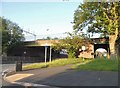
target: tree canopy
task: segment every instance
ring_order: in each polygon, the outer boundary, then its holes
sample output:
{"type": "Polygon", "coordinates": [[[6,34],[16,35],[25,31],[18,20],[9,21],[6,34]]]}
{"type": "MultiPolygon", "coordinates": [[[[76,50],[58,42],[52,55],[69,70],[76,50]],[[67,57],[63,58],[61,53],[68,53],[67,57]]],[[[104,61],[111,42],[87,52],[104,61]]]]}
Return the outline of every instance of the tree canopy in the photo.
{"type": "Polygon", "coordinates": [[[120,6],[120,2],[85,2],[82,4],[80,4],[74,14],[74,31],[75,29],[78,30],[82,30],[87,26],[88,26],[88,30],[87,30],[88,32],[97,33],[101,33],[110,34],[110,35],[115,33],[116,28],[119,28],[120,26],[120,9],[119,11],[120,6]]]}
{"type": "Polygon", "coordinates": [[[113,55],[115,52],[115,46],[114,46],[117,39],[119,39],[120,35],[120,9],[119,11],[120,7],[120,2],[85,2],[82,4],[80,4],[74,14],[74,22],[73,20],[74,27],[73,25],[74,30],[81,31],[85,29],[86,26],[87,28],[87,32],[94,33],[100,33],[106,35],[104,36],[108,35],[109,36],[109,40],[110,50],[113,55]]]}
{"type": "Polygon", "coordinates": [[[54,48],[55,49],[57,50],[66,49],[68,53],[68,57],[70,58],[74,58],[79,56],[76,54],[80,51],[79,50],[83,45],[86,46],[90,43],[88,37],[86,35],[82,34],[80,34],[74,31],[73,33],[68,33],[68,36],[65,38],[58,41],[60,42],[53,45],[55,45],[54,48]]]}
{"type": "Polygon", "coordinates": [[[21,33],[23,32],[21,28],[15,23],[9,20],[2,17],[0,17],[0,24],[2,24],[0,27],[0,32],[2,32],[2,53],[5,52],[3,53],[7,53],[9,50],[18,45],[21,44],[21,43],[24,39],[24,35],[21,33]]]}

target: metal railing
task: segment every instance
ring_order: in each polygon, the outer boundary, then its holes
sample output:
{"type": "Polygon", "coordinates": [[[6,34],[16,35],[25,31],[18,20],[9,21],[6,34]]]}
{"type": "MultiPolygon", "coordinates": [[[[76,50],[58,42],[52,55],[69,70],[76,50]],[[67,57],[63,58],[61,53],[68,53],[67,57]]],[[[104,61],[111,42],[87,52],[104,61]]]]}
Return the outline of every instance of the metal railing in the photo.
{"type": "Polygon", "coordinates": [[[44,60],[44,58],[36,57],[30,57],[16,56],[5,56],[7,57],[3,56],[2,57],[2,64],[7,64],[8,62],[8,64],[12,63],[16,63],[16,61],[22,61],[24,63],[32,63],[37,62],[35,63],[39,62],[43,62],[44,60]]]}

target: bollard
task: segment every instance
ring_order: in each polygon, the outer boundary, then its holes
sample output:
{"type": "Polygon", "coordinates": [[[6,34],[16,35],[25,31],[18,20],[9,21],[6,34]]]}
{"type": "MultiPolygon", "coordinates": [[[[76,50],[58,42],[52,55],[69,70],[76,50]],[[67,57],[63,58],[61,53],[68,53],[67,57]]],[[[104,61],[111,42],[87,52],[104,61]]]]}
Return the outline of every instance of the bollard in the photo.
{"type": "Polygon", "coordinates": [[[16,73],[18,71],[22,71],[22,61],[17,61],[16,64],[16,73]]]}

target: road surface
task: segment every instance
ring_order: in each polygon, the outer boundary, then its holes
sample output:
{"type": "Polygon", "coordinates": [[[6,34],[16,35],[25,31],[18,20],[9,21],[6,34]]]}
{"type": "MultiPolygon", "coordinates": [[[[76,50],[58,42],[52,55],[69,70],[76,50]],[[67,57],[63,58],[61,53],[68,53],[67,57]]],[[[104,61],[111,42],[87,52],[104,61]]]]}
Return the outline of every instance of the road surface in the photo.
{"type": "MultiPolygon", "coordinates": [[[[16,64],[1,64],[0,75],[1,73],[0,79],[1,83],[0,81],[0,85],[4,86],[1,88],[15,88],[17,85],[17,88],[21,88],[22,86],[14,84],[12,84],[8,82],[3,79],[3,76],[5,72],[15,71],[16,69],[16,64]]],[[[32,63],[24,63],[23,66],[26,65],[30,64],[32,63]]]]}

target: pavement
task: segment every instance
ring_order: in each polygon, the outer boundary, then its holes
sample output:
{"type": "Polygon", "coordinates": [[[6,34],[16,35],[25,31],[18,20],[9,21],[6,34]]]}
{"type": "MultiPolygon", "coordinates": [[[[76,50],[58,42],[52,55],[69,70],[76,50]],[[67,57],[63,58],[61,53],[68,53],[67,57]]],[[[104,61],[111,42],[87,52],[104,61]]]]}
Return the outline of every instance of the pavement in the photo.
{"type": "MultiPolygon", "coordinates": [[[[15,71],[16,67],[16,63],[12,63],[14,64],[1,64],[1,68],[0,73],[2,73],[6,71],[8,72],[13,71],[15,71]]],[[[23,66],[28,65],[32,63],[24,63],[22,64],[23,66]]]]}
{"type": "MultiPolygon", "coordinates": [[[[0,75],[1,73],[0,78],[0,88],[2,85],[2,88],[4,87],[5,88],[16,88],[17,85],[17,88],[24,88],[24,87],[18,84],[12,83],[8,81],[4,80],[3,76],[7,73],[12,73],[10,72],[15,73],[16,65],[15,63],[7,64],[9,63],[5,64],[1,64],[0,69],[0,75]]],[[[24,66],[32,63],[23,63],[23,67],[24,66]]]]}
{"type": "Polygon", "coordinates": [[[29,86],[36,88],[61,88],[67,86],[118,86],[118,72],[104,71],[79,71],[70,69],[71,67],[71,65],[67,65],[67,66],[56,67],[52,68],[45,68],[41,69],[29,70],[18,72],[16,74],[5,77],[5,80],[10,83],[14,84],[23,85],[21,86],[31,87],[29,86]]]}

